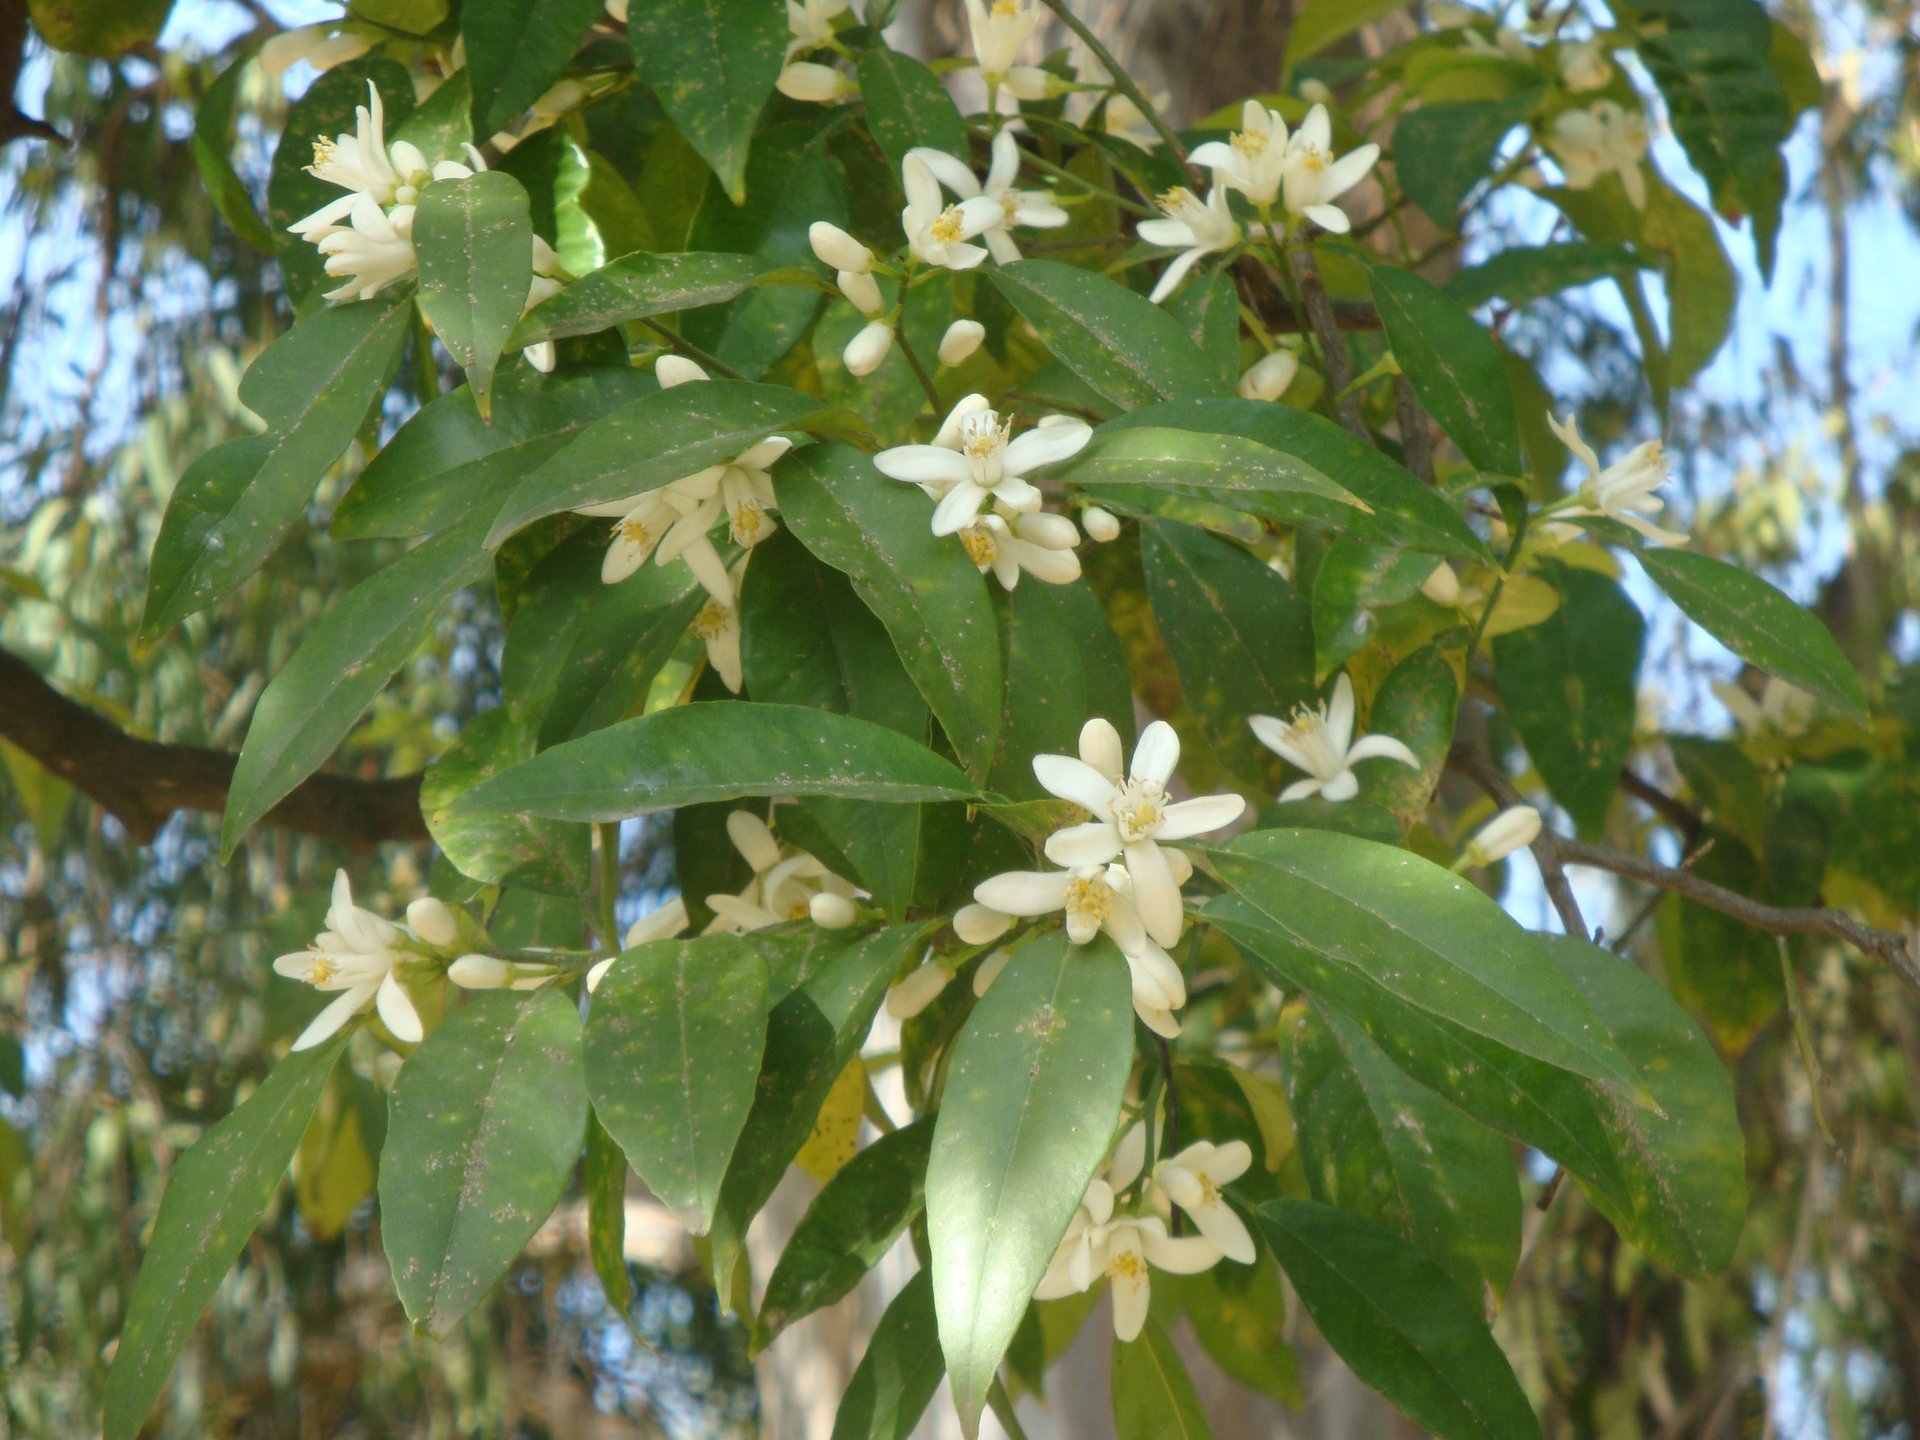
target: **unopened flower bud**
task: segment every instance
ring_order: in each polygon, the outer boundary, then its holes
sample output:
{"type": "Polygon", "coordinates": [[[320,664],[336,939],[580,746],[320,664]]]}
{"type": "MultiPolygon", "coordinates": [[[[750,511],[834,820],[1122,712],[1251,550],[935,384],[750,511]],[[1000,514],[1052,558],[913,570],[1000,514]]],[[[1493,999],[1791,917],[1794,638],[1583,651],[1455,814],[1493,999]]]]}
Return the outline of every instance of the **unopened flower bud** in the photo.
{"type": "Polygon", "coordinates": [[[1082,510],[1080,520],[1088,536],[1098,543],[1110,542],[1120,535],[1121,521],[1109,511],[1100,506],[1091,506],[1082,510]]]}
{"type": "Polygon", "coordinates": [[[1002,948],[991,953],[975,971],[972,982],[972,987],[976,997],[983,997],[994,981],[1005,968],[1012,957],[1009,950],[1002,948]]]}
{"type": "Polygon", "coordinates": [[[1280,349],[1267,354],[1244,372],[1238,384],[1238,393],[1244,400],[1277,401],[1286,391],[1294,379],[1299,367],[1298,359],[1290,350],[1280,349]]]}
{"type": "Polygon", "coordinates": [[[695,362],[679,355],[663,354],[655,361],[654,372],[657,381],[662,388],[671,388],[685,383],[708,380],[706,370],[695,362]]]}
{"type": "Polygon", "coordinates": [[[971,945],[987,944],[1005,934],[1014,925],[1013,917],[983,904],[969,903],[956,911],[952,922],[956,934],[963,943],[971,945]]]}
{"type": "Polygon", "coordinates": [[[846,231],[827,221],[816,221],[809,228],[809,238],[812,249],[820,260],[837,271],[867,273],[872,267],[873,253],[846,231]]]}
{"type": "Polygon", "coordinates": [[[775,84],[780,93],[793,100],[812,103],[830,103],[852,88],[851,83],[838,69],[814,62],[798,61],[785,65],[775,84]]]}
{"type": "Polygon", "coordinates": [[[869,323],[849,343],[843,353],[843,362],[849,373],[857,377],[863,377],[872,374],[884,360],[893,342],[893,331],[885,322],[876,320],[869,323]]]}
{"type": "Polygon", "coordinates": [[[886,1011],[897,1020],[907,1020],[918,1014],[937,998],[949,983],[950,977],[944,968],[934,961],[927,961],[889,989],[886,1000],[886,1011]]]}
{"type": "Polygon", "coordinates": [[[454,961],[448,968],[448,978],[463,988],[480,990],[505,988],[515,979],[516,966],[495,957],[473,954],[468,954],[454,961]]]}
{"type": "Polygon", "coordinates": [[[883,308],[883,301],[877,283],[870,272],[863,271],[843,270],[837,274],[837,285],[844,297],[863,314],[870,318],[876,317],[883,308]]]}
{"type": "Polygon", "coordinates": [[[586,976],[586,987],[589,993],[595,991],[608,971],[619,957],[615,956],[600,961],[590,968],[586,976]]]}
{"type": "Polygon", "coordinates": [[[1056,76],[1043,68],[1029,65],[1017,65],[1010,68],[1002,82],[1001,88],[1018,100],[1026,102],[1041,102],[1066,91],[1068,87],[1056,76]]]}
{"type": "Polygon", "coordinates": [[[1461,588],[1456,574],[1448,563],[1441,561],[1421,584],[1420,591],[1426,598],[1439,605],[1451,607],[1459,604],[1461,588]]]}
{"type": "Polygon", "coordinates": [[[1335,97],[1329,87],[1323,82],[1316,79],[1305,79],[1299,84],[1298,89],[1301,98],[1312,104],[1331,106],[1335,104],[1335,97]]]}
{"type": "Polygon", "coordinates": [[[444,949],[454,944],[458,936],[458,927],[454,916],[449,908],[437,898],[429,896],[417,899],[409,905],[406,914],[407,925],[416,939],[436,949],[444,949]]]}
{"type": "Polygon", "coordinates": [[[1503,810],[1478,831],[1466,847],[1465,858],[1469,866],[1486,866],[1532,844],[1542,830],[1542,817],[1536,808],[1526,805],[1519,805],[1503,810]]]}
{"type": "Polygon", "coordinates": [[[979,349],[985,338],[985,327],[973,319],[961,319],[953,322],[945,332],[939,344],[937,354],[941,365],[952,367],[960,365],[979,349]]]}
{"type": "Polygon", "coordinates": [[[856,910],[852,901],[844,896],[824,891],[814,895],[809,902],[809,914],[815,924],[826,929],[842,929],[852,925],[856,917],[856,910]]]}

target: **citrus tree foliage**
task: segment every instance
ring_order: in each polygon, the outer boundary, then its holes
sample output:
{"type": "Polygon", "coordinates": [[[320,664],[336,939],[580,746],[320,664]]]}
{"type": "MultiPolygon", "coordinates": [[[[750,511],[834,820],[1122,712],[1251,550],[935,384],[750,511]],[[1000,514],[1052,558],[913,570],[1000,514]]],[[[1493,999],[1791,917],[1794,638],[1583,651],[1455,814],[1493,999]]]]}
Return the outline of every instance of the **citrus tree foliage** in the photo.
{"type": "MultiPolygon", "coordinates": [[[[192,1327],[275,1191],[345,1053],[390,1051],[376,1186],[394,1287],[417,1329],[444,1337],[481,1301],[564,1195],[586,1186],[595,1257],[618,1257],[628,1167],[684,1222],[760,1345],[844,1294],[904,1234],[920,1257],[847,1389],[835,1435],[905,1436],[945,1376],[967,1433],[1043,1372],[1109,1292],[1119,1434],[1206,1432],[1169,1328],[1184,1313],[1228,1373],[1269,1394],[1293,1391],[1279,1276],[1352,1371],[1440,1437],[1537,1435],[1534,1409],[1491,1328],[1522,1251],[1520,1154],[1545,1157],[1647,1262],[1692,1279],[1728,1265],[1746,1215],[1744,1147],[1723,1054],[1781,1004],[1777,970],[1732,997],[1724,975],[1672,965],[1666,987],[1591,940],[1559,867],[1606,835],[1636,739],[1645,625],[1626,585],[1638,575],[1768,681],[1753,728],[1869,726],[1872,690],[1815,618],[1751,571],[1689,549],[1653,433],[1598,453],[1484,309],[1611,277],[1625,298],[1660,407],[1725,339],[1734,275],[1712,222],[1648,157],[1647,77],[1723,218],[1744,220],[1769,269],[1784,191],[1780,146],[1808,98],[1806,52],[1752,0],[1630,5],[1528,36],[1451,14],[1359,68],[1314,58],[1386,8],[1315,0],[1274,65],[1289,83],[1175,134],[1125,74],[1078,72],[1028,42],[1045,10],[1025,0],[968,0],[971,53],[987,108],[963,114],[938,74],[885,40],[890,5],[814,0],[471,1],[360,6],[350,21],[234,56],[198,116],[202,181],[237,237],[273,253],[294,318],[238,385],[257,427],[202,452],[177,480],[148,560],[142,644],[219,615],[307,520],[316,485],[356,442],[371,455],[331,517],[331,544],[404,541],[314,623],[258,696],[225,800],[222,858],[333,757],[461,593],[490,590],[505,624],[498,706],[470,718],[424,774],[419,803],[439,856],[429,893],[383,916],[337,879],[321,933],[273,968],[325,997],[276,1070],[175,1163],[107,1382],[108,1440],[137,1434],[192,1327]],[[1524,182],[1564,213],[1564,239],[1501,250],[1436,285],[1392,236],[1416,215],[1450,232],[1469,196],[1524,182]],[[226,157],[225,126],[240,77],[298,47],[325,72],[289,111],[261,209],[226,157]],[[621,927],[619,825],[671,815],[680,897],[621,927]],[[794,1162],[825,1182],[771,1275],[747,1274],[746,1230],[794,1162]],[[1530,931],[1487,893],[1504,857],[1535,844],[1566,935],[1530,931]],[[862,1044],[884,1010],[911,1116],[886,1119],[862,1044]],[[1383,158],[1370,101],[1391,86],[1404,101],[1383,158]]],[[[1680,768],[1725,841],[1677,926],[1727,925],[1819,894],[1819,876],[1757,867],[1782,807],[1843,816],[1855,795],[1750,785],[1739,746],[1674,737],[1680,768]]]]}

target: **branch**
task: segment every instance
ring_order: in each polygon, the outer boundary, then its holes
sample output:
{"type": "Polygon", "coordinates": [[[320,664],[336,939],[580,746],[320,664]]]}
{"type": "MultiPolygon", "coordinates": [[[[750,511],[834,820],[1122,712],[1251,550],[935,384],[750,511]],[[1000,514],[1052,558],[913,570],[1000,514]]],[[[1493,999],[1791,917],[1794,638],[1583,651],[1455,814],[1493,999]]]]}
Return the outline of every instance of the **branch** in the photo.
{"type": "MultiPolygon", "coordinates": [[[[1541,871],[1545,888],[1570,936],[1590,942],[1591,936],[1566,875],[1559,847],[1559,837],[1544,826],[1531,848],[1541,871]]],[[[1488,756],[1456,745],[1448,755],[1448,765],[1466,774],[1504,809],[1526,803],[1521,794],[1488,756]]]]}
{"type": "MultiPolygon", "coordinates": [[[[57,691],[23,660],[0,649],[0,738],[11,742],[48,770],[81,790],[123,825],[137,843],[148,844],[175,810],[223,813],[237,757],[230,753],[202,747],[164,744],[135,738],[57,691]]],[[[266,815],[264,823],[362,850],[384,841],[424,841],[430,838],[420,811],[418,775],[373,781],[321,774],[309,777],[266,815]]]]}
{"type": "Polygon", "coordinates": [[[1364,442],[1372,443],[1372,438],[1360,413],[1357,400],[1345,391],[1353,378],[1352,367],[1332,302],[1319,273],[1309,245],[1302,243],[1292,247],[1302,304],[1317,341],[1325,367],[1336,414],[1341,423],[1364,442]]]}
{"type": "MultiPolygon", "coordinates": [[[[1903,935],[1869,926],[1839,908],[1824,907],[1781,907],[1762,903],[1708,881],[1686,869],[1665,866],[1630,854],[1564,837],[1544,828],[1533,846],[1551,897],[1556,884],[1565,885],[1564,865],[1572,864],[1603,870],[1683,896],[1755,928],[1778,934],[1816,933],[1851,944],[1866,955],[1887,962],[1916,993],[1920,993],[1920,961],[1903,935]]],[[[1517,790],[1486,756],[1457,745],[1449,755],[1447,764],[1470,777],[1502,805],[1524,803],[1517,790]]]]}

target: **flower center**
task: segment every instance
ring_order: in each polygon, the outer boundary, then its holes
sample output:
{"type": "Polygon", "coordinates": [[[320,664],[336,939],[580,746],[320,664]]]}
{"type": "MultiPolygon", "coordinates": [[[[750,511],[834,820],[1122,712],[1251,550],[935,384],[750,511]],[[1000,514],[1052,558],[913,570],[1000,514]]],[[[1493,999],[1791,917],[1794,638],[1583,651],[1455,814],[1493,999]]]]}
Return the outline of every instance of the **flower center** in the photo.
{"type": "Polygon", "coordinates": [[[934,239],[942,243],[949,244],[962,241],[965,231],[964,222],[960,209],[957,205],[950,205],[934,220],[929,228],[929,232],[934,239]]]}
{"type": "Polygon", "coordinates": [[[316,954],[307,976],[308,983],[317,988],[323,987],[335,979],[340,972],[338,966],[331,956],[316,954]]]}
{"type": "Polygon", "coordinates": [[[1308,147],[1303,152],[1300,159],[1302,166],[1310,172],[1317,173],[1325,169],[1328,162],[1328,157],[1326,153],[1317,147],[1308,147]]]}
{"type": "Polygon", "coordinates": [[[1101,876],[1072,879],[1066,888],[1064,907],[1069,917],[1085,920],[1097,926],[1104,923],[1111,912],[1114,893],[1101,876]]]}
{"type": "Polygon", "coordinates": [[[1118,1280],[1123,1279],[1137,1281],[1146,1276],[1146,1266],[1141,1254],[1131,1250],[1123,1250],[1111,1259],[1106,1268],[1106,1272],[1111,1279],[1118,1280]]]}
{"type": "Polygon", "coordinates": [[[1244,158],[1257,159],[1266,153],[1270,143],[1267,133],[1259,131],[1236,132],[1231,136],[1230,143],[1233,150],[1244,158]]]}
{"type": "Polygon", "coordinates": [[[323,137],[313,141],[313,162],[316,167],[324,166],[333,162],[336,154],[336,142],[331,138],[323,137]]]}
{"type": "Polygon", "coordinates": [[[786,919],[793,920],[807,918],[811,912],[808,902],[802,901],[787,906],[786,919]]]}
{"type": "Polygon", "coordinates": [[[768,524],[764,511],[755,505],[745,505],[731,512],[730,531],[734,542],[750,549],[763,538],[768,524]]]}
{"type": "Polygon", "coordinates": [[[993,18],[1001,20],[1010,20],[1018,17],[1020,8],[1017,0],[994,0],[991,13],[993,18]]]}
{"type": "Polygon", "coordinates": [[[695,636],[705,642],[716,639],[728,629],[733,615],[732,608],[716,600],[710,600],[696,615],[691,627],[695,636]]]}
{"type": "Polygon", "coordinates": [[[1211,1206],[1220,1202],[1221,1193],[1216,1185],[1208,1175],[1201,1173],[1196,1176],[1201,1192],[1201,1204],[1211,1206]]]}
{"type": "Polygon", "coordinates": [[[1129,778],[1109,804],[1111,814],[1123,843],[1130,844],[1150,838],[1164,823],[1164,789],[1159,783],[1129,778]]]}
{"type": "Polygon", "coordinates": [[[618,522],[614,528],[617,537],[634,545],[644,547],[651,545],[653,538],[651,533],[643,523],[636,518],[628,517],[618,522]]]}
{"type": "Polygon", "coordinates": [[[997,555],[997,546],[992,532],[984,525],[974,524],[959,532],[962,543],[970,560],[978,567],[983,569],[991,565],[997,555]]]}

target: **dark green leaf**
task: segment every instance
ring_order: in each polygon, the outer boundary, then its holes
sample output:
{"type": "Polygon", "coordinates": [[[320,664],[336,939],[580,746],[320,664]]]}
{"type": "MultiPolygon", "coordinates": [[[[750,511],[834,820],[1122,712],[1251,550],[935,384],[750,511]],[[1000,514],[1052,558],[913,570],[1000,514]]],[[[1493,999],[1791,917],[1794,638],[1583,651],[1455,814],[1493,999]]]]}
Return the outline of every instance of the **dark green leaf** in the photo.
{"type": "Polygon", "coordinates": [[[1082,452],[1053,474],[1058,481],[1092,489],[1107,485],[1165,486],[1204,499],[1218,499],[1285,522],[1336,530],[1358,522],[1370,507],[1309,464],[1242,436],[1129,424],[1101,428],[1082,452]]]}
{"type": "Polygon", "coordinates": [[[858,69],[861,98],[865,105],[868,130],[896,174],[910,149],[924,145],[951,155],[965,156],[969,150],[965,124],[944,85],[921,61],[878,44],[861,54],[858,69]]]}
{"type": "Polygon", "coordinates": [[[196,109],[192,146],[203,184],[220,215],[244,243],[267,254],[274,254],[276,240],[258,214],[249,191],[235,171],[231,161],[233,112],[240,82],[258,47],[248,43],[235,52],[226,69],[202,94],[196,109]]]}
{"type": "Polygon", "coordinates": [[[1160,1326],[1150,1320],[1132,1343],[1115,1342],[1111,1379],[1114,1427],[1117,1440],[1211,1440],[1211,1430],[1184,1362],[1160,1326]]]}
{"type": "Polygon", "coordinates": [[[1238,293],[1231,275],[1222,270],[1184,284],[1165,305],[1212,365],[1220,391],[1231,389],[1238,379],[1240,348],[1240,318],[1238,293]]]}
{"type": "Polygon", "coordinates": [[[1022,800],[1049,798],[1032,773],[1032,757],[1042,753],[1074,754],[1083,723],[1096,716],[1110,720],[1126,739],[1133,733],[1132,689],[1125,656],[1100,603],[1085,584],[1051,585],[1029,578],[1006,596],[1002,612],[1002,640],[1007,666],[1006,702],[1000,752],[989,780],[995,792],[1022,800]]]}
{"type": "Polygon", "coordinates": [[[1318,53],[1342,38],[1403,8],[1408,0],[1310,0],[1295,12],[1287,33],[1283,73],[1290,73],[1297,63],[1318,53]]]}
{"type": "Polygon", "coordinates": [[[647,0],[630,11],[629,32],[636,69],[649,84],[679,131],[715,172],[735,205],[746,202],[745,176],[748,150],[758,116],[781,71],[788,34],[783,10],[762,0],[647,0]]]}
{"type": "Polygon", "coordinates": [[[1497,296],[1517,304],[1648,266],[1648,261],[1626,245],[1577,241],[1531,246],[1518,246],[1499,250],[1482,263],[1456,272],[1444,287],[1447,294],[1465,307],[1476,307],[1497,296]]]}
{"type": "Polygon", "coordinates": [[[754,284],[770,267],[753,256],[721,253],[660,254],[641,252],[620,257],[576,280],[528,313],[513,334],[514,343],[523,343],[588,334],[634,320],[729,301],[754,284]]]}
{"type": "Polygon", "coordinates": [[[420,807],[434,841],[460,873],[483,883],[515,886],[574,897],[589,893],[591,885],[590,833],[585,825],[512,813],[472,816],[451,814],[452,804],[471,788],[536,753],[532,725],[504,707],[472,716],[463,724],[457,740],[429,767],[421,781],[420,807]]]}
{"type": "Polygon", "coordinates": [[[1370,273],[1372,291],[1392,352],[1424,406],[1469,459],[1481,470],[1512,476],[1522,469],[1512,401],[1498,344],[1464,308],[1431,283],[1410,272],[1382,264],[1370,273]]]}
{"type": "Polygon", "coordinates": [[[472,114],[475,134],[487,137],[508,128],[560,78],[590,26],[603,15],[601,0],[462,0],[460,24],[472,94],[472,114]]]}
{"type": "Polygon", "coordinates": [[[1421,762],[1418,770],[1396,762],[1365,763],[1356,771],[1361,787],[1359,804],[1369,802],[1387,807],[1405,828],[1413,826],[1427,810],[1454,739],[1461,692],[1456,670],[1437,645],[1428,645],[1412,653],[1394,667],[1377,689],[1369,716],[1368,730],[1402,740],[1421,762]]]}
{"type": "MultiPolygon", "coordinates": [[[[1676,1004],[1700,1019],[1723,1052],[1736,1058],[1743,1054],[1761,1029],[1778,1015],[1787,1000],[1777,939],[1734,918],[1676,894],[1664,900],[1657,914],[1663,979],[1676,1004]]],[[[1765,900],[1761,866],[1752,848],[1718,825],[1707,824],[1689,844],[1688,872],[1705,882],[1765,900]]],[[[1819,823],[1802,818],[1795,829],[1802,834],[1819,823]]]]}
{"type": "Polygon", "coordinates": [[[416,210],[413,234],[419,274],[418,304],[451,356],[463,368],[482,419],[489,417],[494,369],[525,304],[532,275],[532,230],[525,189],[511,175],[495,171],[432,183],[422,190],[416,210]]]}
{"type": "Polygon", "coordinates": [[[589,1109],[583,1182],[588,1206],[588,1250],[610,1309],[625,1317],[633,1300],[632,1279],[625,1260],[625,1196],[628,1167],[624,1154],[589,1109]]]}
{"type": "Polygon", "coordinates": [[[1524,123],[1546,87],[1540,82],[1505,98],[1424,104],[1402,115],[1393,132],[1395,172],[1409,197],[1445,231],[1456,230],[1460,206],[1473,187],[1491,172],[1502,141],[1515,126],[1524,123]]]}
{"type": "Polygon", "coordinates": [[[890,1303],[844,1393],[835,1420],[830,1440],[908,1440],[937,1390],[944,1373],[929,1271],[918,1271],[890,1303]]]}
{"type": "Polygon", "coordinates": [[[1316,680],[1332,674],[1363,648],[1378,628],[1373,609],[1405,602],[1420,592],[1420,587],[1435,568],[1432,557],[1414,552],[1395,551],[1342,539],[1329,546],[1314,572],[1312,606],[1316,680]]]}

